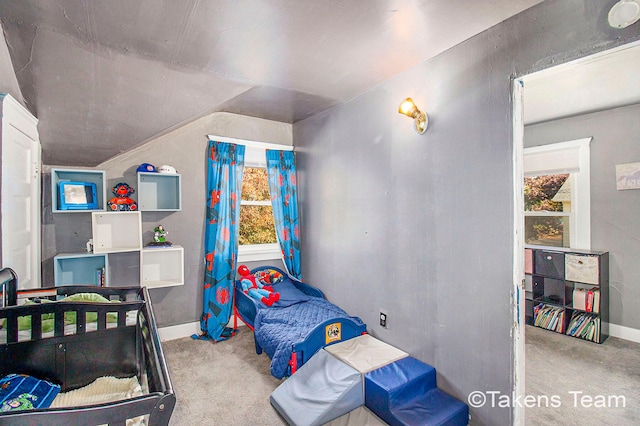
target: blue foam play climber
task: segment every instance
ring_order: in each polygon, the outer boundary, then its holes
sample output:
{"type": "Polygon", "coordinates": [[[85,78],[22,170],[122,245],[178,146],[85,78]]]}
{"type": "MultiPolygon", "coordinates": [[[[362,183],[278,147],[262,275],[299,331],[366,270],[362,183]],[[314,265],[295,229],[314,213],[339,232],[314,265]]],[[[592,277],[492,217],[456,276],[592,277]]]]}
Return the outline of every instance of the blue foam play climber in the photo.
{"type": "Polygon", "coordinates": [[[466,404],[437,388],[436,377],[436,372],[434,368],[412,357],[407,357],[365,374],[365,406],[392,426],[401,425],[440,425],[463,426],[467,425],[469,412],[466,404]]]}
{"type": "Polygon", "coordinates": [[[357,408],[364,404],[362,377],[361,373],[328,353],[324,349],[320,349],[316,354],[295,373],[274,390],[270,397],[270,402],[283,417],[289,425],[302,426],[320,426],[357,408]]]}

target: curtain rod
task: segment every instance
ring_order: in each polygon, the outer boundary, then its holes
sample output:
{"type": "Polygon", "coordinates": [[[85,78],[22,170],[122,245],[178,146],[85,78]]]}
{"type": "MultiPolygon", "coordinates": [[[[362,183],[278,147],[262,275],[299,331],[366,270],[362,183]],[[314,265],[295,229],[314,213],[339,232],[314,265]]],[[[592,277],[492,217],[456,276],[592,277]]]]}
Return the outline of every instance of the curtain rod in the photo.
{"type": "Polygon", "coordinates": [[[221,136],[215,135],[206,135],[207,138],[213,140],[221,142],[231,143],[244,145],[248,147],[260,148],[267,149],[287,151],[293,151],[294,147],[289,145],[285,145],[272,143],[240,139],[221,136]]]}

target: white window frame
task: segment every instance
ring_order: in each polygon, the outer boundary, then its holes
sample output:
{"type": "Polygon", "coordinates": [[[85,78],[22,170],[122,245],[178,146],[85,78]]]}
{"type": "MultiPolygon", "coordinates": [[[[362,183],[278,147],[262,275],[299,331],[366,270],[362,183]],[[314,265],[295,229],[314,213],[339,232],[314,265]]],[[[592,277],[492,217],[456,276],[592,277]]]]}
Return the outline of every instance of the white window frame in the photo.
{"type": "MultiPolygon", "coordinates": [[[[213,135],[206,135],[209,139],[222,142],[238,144],[245,146],[245,156],[244,167],[266,168],[266,149],[274,149],[286,151],[293,150],[292,146],[231,138],[213,135]]],[[[282,259],[282,251],[278,242],[274,243],[262,244],[247,244],[238,246],[238,262],[265,261],[282,259]]],[[[241,205],[271,205],[270,201],[241,201],[241,205]]]]}
{"type": "Polygon", "coordinates": [[[569,173],[572,185],[571,196],[571,213],[553,212],[524,212],[524,216],[570,216],[570,248],[587,250],[591,249],[590,206],[590,143],[592,138],[584,138],[570,141],[532,147],[524,149],[524,176],[527,177],[569,173]]]}

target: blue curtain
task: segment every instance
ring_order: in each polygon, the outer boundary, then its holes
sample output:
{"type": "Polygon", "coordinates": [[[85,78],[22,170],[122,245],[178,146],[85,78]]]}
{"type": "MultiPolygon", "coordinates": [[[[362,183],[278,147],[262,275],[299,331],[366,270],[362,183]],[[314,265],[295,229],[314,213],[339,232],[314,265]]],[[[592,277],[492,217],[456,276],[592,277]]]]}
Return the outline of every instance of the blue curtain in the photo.
{"type": "Polygon", "coordinates": [[[207,184],[207,212],[204,243],[205,255],[204,293],[203,298],[203,313],[201,319],[202,334],[192,336],[195,338],[218,341],[228,339],[235,331],[227,327],[232,311],[233,286],[238,247],[239,219],[245,146],[209,140],[207,161],[208,165],[207,184]]]}
{"type": "Polygon", "coordinates": [[[266,150],[267,168],[270,192],[277,236],[283,253],[283,259],[289,274],[299,280],[302,279],[300,256],[300,233],[297,200],[297,190],[294,151],[266,150]]]}

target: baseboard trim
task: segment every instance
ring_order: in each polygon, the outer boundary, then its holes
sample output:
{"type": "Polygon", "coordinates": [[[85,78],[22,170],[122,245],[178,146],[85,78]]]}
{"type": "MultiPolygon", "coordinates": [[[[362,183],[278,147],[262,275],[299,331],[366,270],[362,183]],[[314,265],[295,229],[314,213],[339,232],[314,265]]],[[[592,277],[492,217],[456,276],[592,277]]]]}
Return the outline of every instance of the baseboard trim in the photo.
{"type": "Polygon", "coordinates": [[[610,336],[630,341],[640,343],[640,330],[614,324],[609,324],[609,336],[610,336]]]}
{"type": "Polygon", "coordinates": [[[201,332],[200,327],[200,321],[195,322],[187,323],[164,327],[160,327],[158,330],[160,336],[160,340],[163,341],[175,340],[181,338],[188,337],[194,334],[198,334],[201,332]]]}
{"type": "MultiPolygon", "coordinates": [[[[194,334],[198,334],[201,332],[200,327],[200,321],[188,323],[158,328],[161,341],[166,341],[189,337],[194,334]]],[[[618,338],[638,343],[640,343],[640,330],[614,324],[609,324],[609,335],[618,338]]],[[[239,326],[243,326],[245,325],[240,319],[238,322],[239,326]]],[[[233,315],[228,324],[233,325],[233,315]]]]}
{"type": "MultiPolygon", "coordinates": [[[[162,327],[158,329],[161,341],[169,341],[191,336],[194,334],[201,334],[200,323],[201,322],[197,321],[195,322],[185,323],[172,326],[162,327]]],[[[234,316],[232,315],[230,319],[229,324],[231,327],[233,324],[234,316]]],[[[238,326],[244,326],[245,324],[240,320],[238,320],[238,326]]]]}

